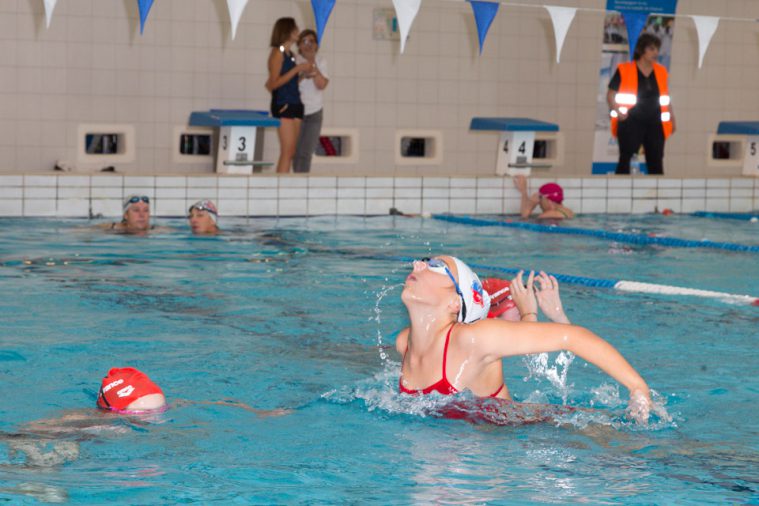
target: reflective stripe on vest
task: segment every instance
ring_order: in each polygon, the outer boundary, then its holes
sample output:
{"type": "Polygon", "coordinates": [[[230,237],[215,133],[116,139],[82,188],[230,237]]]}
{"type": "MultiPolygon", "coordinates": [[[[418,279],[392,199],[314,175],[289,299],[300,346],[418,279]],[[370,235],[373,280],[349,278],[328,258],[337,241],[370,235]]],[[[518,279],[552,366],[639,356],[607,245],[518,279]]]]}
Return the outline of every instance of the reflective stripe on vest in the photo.
{"type": "MultiPolygon", "coordinates": [[[[635,106],[637,102],[638,80],[638,70],[635,61],[618,64],[618,70],[620,74],[620,86],[615,95],[615,102],[620,112],[626,113],[635,106]]],[[[660,95],[659,102],[661,109],[661,119],[665,140],[672,134],[673,128],[670,107],[671,99],[668,88],[668,76],[666,68],[658,63],[653,63],[653,70],[660,95]]],[[[611,118],[611,131],[613,136],[617,138],[618,118],[617,110],[612,110],[610,114],[611,118]]]]}

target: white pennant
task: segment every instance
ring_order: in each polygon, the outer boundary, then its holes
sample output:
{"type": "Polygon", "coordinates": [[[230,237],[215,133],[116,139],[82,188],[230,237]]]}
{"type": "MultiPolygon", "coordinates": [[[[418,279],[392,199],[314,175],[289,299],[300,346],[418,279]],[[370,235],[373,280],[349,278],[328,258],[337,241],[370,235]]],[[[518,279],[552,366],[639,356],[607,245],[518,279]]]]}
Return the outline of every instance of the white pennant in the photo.
{"type": "Polygon", "coordinates": [[[414,20],[419,10],[421,4],[421,0],[393,0],[399,27],[401,38],[401,53],[403,53],[405,48],[405,43],[414,20]]]}
{"type": "Polygon", "coordinates": [[[702,66],[703,59],[712,38],[719,24],[719,17],[701,16],[696,16],[692,16],[697,31],[699,42],[699,57],[698,68],[700,69],[702,66]]]}
{"type": "Polygon", "coordinates": [[[549,13],[552,20],[555,37],[556,49],[556,62],[559,63],[561,53],[567,32],[576,14],[576,8],[572,8],[546,5],[545,7],[549,13]]]}
{"type": "Polygon", "coordinates": [[[236,32],[240,19],[248,1],[249,0],[227,0],[227,4],[230,17],[232,31],[231,34],[232,39],[235,40],[236,32]]]}
{"type": "Polygon", "coordinates": [[[52,16],[57,0],[44,0],[44,5],[46,17],[46,28],[49,28],[50,26],[52,16]]]}

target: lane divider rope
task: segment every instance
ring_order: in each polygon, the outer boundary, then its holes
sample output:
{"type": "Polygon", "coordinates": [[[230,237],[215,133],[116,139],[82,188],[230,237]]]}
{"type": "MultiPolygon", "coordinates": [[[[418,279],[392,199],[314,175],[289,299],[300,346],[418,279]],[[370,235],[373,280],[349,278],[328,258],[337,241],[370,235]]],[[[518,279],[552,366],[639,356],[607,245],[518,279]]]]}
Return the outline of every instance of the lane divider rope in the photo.
{"type": "MultiPolygon", "coordinates": [[[[759,306],[759,297],[683,287],[623,280],[601,279],[555,273],[548,273],[554,276],[562,283],[598,288],[609,288],[625,292],[667,295],[685,295],[717,299],[732,303],[759,306]]],[[[479,264],[468,264],[474,269],[479,269],[485,272],[489,271],[502,272],[514,275],[519,271],[515,269],[497,267],[479,264]]]]}
{"type": "MultiPolygon", "coordinates": [[[[556,273],[547,273],[556,277],[558,282],[595,288],[604,288],[633,293],[643,293],[665,295],[682,295],[716,299],[729,303],[755,306],[759,307],[759,297],[748,295],[744,295],[668,285],[632,281],[594,278],[556,273]]],[[[480,273],[487,272],[495,272],[508,274],[513,276],[517,274],[520,269],[493,266],[473,263],[467,264],[483,277],[480,273]]],[[[407,262],[411,262],[416,259],[408,257],[385,257],[385,258],[407,262]]]]}
{"type": "Polygon", "coordinates": [[[755,222],[759,221],[759,213],[736,213],[716,212],[698,211],[690,214],[691,216],[705,218],[730,219],[755,222]]]}
{"type": "Polygon", "coordinates": [[[652,244],[671,247],[694,248],[707,248],[743,252],[759,253],[759,245],[748,245],[704,240],[700,241],[669,237],[661,237],[638,234],[605,231],[596,229],[585,229],[574,227],[569,227],[521,222],[507,222],[474,218],[465,216],[433,215],[433,219],[454,223],[481,227],[494,226],[519,229],[545,233],[587,236],[624,243],[635,244],[652,244]]]}

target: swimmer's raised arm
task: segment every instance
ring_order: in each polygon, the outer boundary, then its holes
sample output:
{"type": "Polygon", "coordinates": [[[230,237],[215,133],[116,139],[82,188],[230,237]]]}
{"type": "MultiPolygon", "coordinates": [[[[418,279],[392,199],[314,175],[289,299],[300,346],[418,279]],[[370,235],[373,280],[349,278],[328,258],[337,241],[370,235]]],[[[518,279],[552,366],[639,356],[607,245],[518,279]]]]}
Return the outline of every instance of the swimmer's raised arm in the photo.
{"type": "MultiPolygon", "coordinates": [[[[640,410],[644,401],[647,407],[651,404],[649,387],[639,374],[611,344],[587,329],[574,325],[551,323],[511,322],[490,319],[478,322],[470,328],[463,328],[462,333],[470,334],[478,344],[472,348],[481,354],[481,359],[487,363],[509,356],[561,351],[569,351],[600,368],[628,389],[631,397],[630,406],[632,410],[640,410]]],[[[647,418],[648,412],[638,413],[640,417],[647,418]]]]}

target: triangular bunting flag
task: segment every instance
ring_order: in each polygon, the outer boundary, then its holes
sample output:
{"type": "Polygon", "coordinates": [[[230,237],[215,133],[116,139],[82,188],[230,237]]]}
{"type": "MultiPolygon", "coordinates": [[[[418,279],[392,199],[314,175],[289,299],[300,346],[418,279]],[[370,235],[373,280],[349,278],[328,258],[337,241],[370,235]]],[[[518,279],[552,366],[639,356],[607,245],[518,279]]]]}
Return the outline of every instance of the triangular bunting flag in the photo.
{"type": "Polygon", "coordinates": [[[700,16],[693,15],[692,17],[696,27],[699,41],[699,55],[698,68],[700,69],[702,66],[704,56],[709,46],[711,40],[718,26],[720,20],[718,17],[700,16]]]}
{"type": "Polygon", "coordinates": [[[645,12],[636,10],[621,10],[619,11],[622,15],[627,29],[630,57],[631,61],[633,59],[634,49],[638,39],[644,27],[649,16],[649,14],[645,12]]]}
{"type": "Polygon", "coordinates": [[[154,0],[138,0],[138,4],[140,19],[140,33],[143,34],[146,21],[154,0]]]}
{"type": "Polygon", "coordinates": [[[547,9],[552,20],[555,38],[556,48],[556,62],[560,63],[560,57],[567,32],[576,14],[576,8],[553,6],[546,5],[545,8],[547,9]]]}
{"type": "Polygon", "coordinates": [[[230,17],[231,27],[231,38],[234,40],[236,36],[236,31],[242,14],[249,0],[227,0],[227,4],[230,17]]]}
{"type": "Polygon", "coordinates": [[[484,42],[492,22],[498,11],[499,3],[495,2],[474,0],[470,0],[474,15],[478,33],[479,41],[479,53],[482,53],[484,42]]]}
{"type": "Polygon", "coordinates": [[[335,3],[335,0],[311,0],[313,10],[316,22],[318,43],[321,45],[322,36],[328,20],[335,3]]]}
{"type": "Polygon", "coordinates": [[[56,5],[57,0],[44,0],[44,5],[46,17],[46,28],[50,27],[51,20],[54,9],[56,5]]]}
{"type": "Polygon", "coordinates": [[[412,25],[421,5],[421,0],[393,0],[400,32],[401,52],[402,54],[405,49],[405,44],[412,25]]]}

